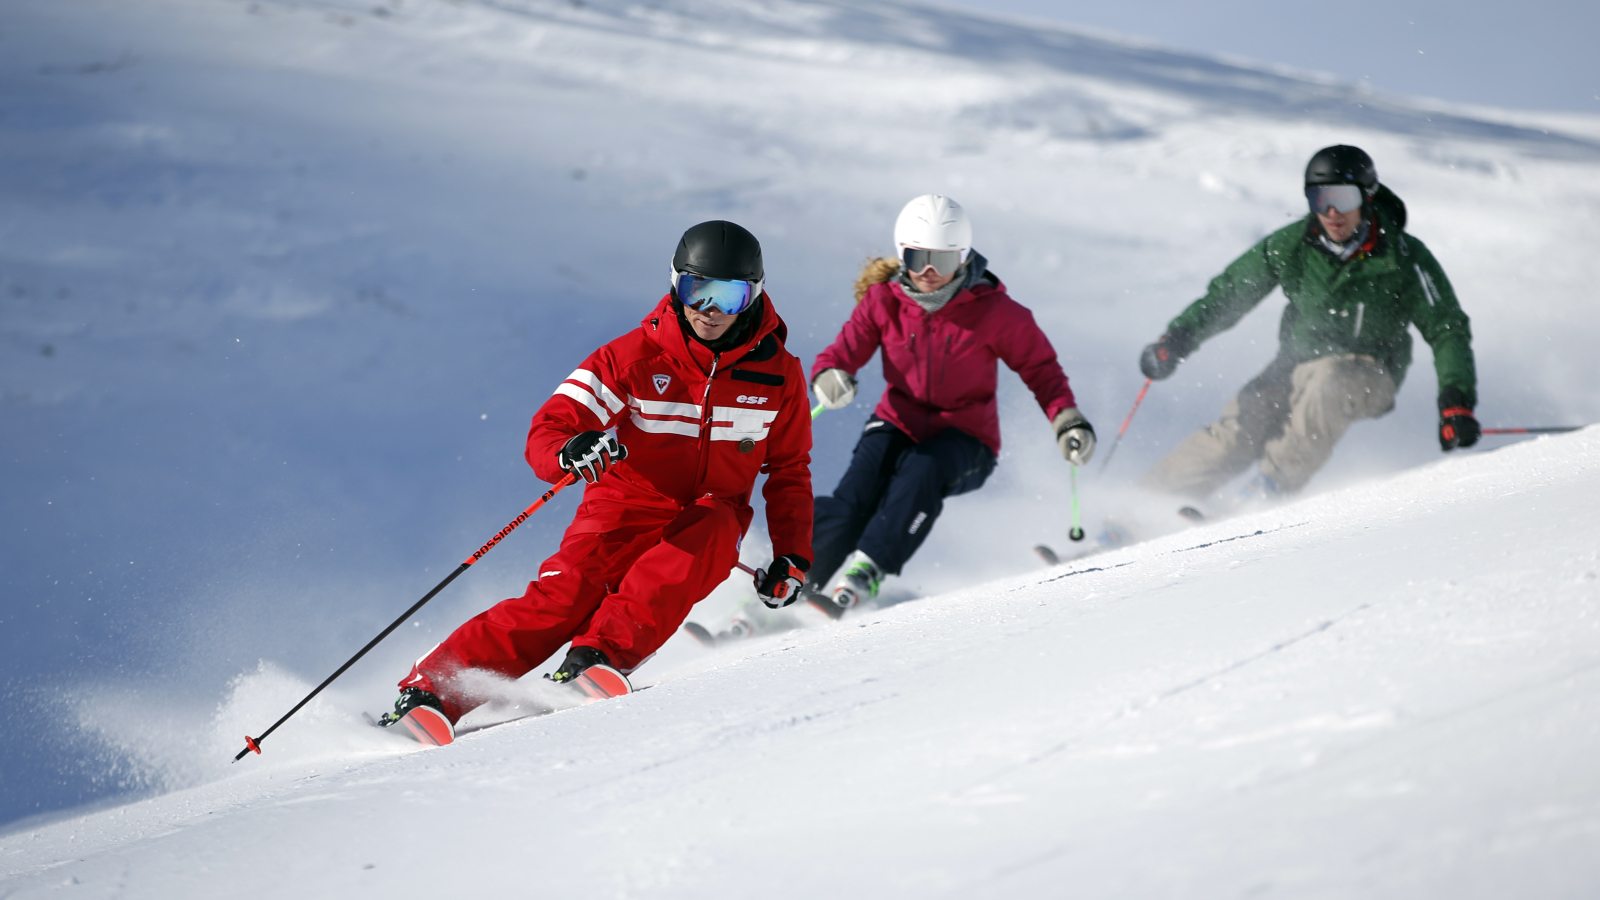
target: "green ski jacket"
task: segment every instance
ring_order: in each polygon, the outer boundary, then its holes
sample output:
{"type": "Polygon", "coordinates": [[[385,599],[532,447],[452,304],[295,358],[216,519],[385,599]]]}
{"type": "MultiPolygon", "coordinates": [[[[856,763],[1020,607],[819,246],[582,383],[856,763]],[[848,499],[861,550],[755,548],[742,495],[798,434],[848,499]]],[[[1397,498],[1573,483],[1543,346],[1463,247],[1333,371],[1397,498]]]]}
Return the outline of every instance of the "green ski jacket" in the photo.
{"type": "Polygon", "coordinates": [[[1328,355],[1363,354],[1376,358],[1389,369],[1398,388],[1412,359],[1412,341],[1407,325],[1414,325],[1433,349],[1440,393],[1455,387],[1470,408],[1476,405],[1476,379],[1469,324],[1442,269],[1423,243],[1403,231],[1406,215],[1403,202],[1382,185],[1369,207],[1377,238],[1344,262],[1323,246],[1313,215],[1270,234],[1211,280],[1206,295],[1189,306],[1167,326],[1169,334],[1183,334],[1193,347],[1233,326],[1280,284],[1289,301],[1280,329],[1281,351],[1298,363],[1328,355]]]}

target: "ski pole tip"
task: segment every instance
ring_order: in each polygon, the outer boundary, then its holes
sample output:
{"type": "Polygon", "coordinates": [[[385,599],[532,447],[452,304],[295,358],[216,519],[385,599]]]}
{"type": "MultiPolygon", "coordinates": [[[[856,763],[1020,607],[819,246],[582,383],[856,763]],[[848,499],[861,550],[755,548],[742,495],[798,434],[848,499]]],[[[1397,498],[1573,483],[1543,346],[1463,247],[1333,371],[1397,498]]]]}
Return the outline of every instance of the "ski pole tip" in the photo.
{"type": "Polygon", "coordinates": [[[258,741],[254,738],[246,735],[245,740],[246,746],[234,757],[234,763],[245,757],[248,753],[252,751],[259,755],[262,753],[258,741]]]}

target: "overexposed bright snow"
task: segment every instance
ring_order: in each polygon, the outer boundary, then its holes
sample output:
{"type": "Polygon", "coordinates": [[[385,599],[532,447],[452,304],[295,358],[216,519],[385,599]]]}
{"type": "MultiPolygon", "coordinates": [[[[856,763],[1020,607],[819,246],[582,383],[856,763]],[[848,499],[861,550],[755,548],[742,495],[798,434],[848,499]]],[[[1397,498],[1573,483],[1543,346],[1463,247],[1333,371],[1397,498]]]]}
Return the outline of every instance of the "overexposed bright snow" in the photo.
{"type": "MultiPolygon", "coordinates": [[[[911,195],[948,192],[972,212],[978,248],[1049,333],[1105,449],[1140,386],[1136,354],[1231,258],[1300,211],[1299,173],[1311,151],[1339,141],[1369,149],[1473,317],[1485,425],[1583,424],[1600,418],[1592,349],[1599,344],[1600,120],[1457,107],[907,3],[754,2],[15,0],[0,11],[0,305],[5,692],[0,896],[409,896],[437,890],[564,896],[1591,896],[1600,884],[1600,684],[1600,437],[1590,432],[1439,454],[1430,355],[1422,343],[1392,415],[1354,427],[1302,501],[1193,528],[1131,492],[1136,474],[1218,410],[1273,354],[1278,296],[1152,390],[1106,475],[1082,478],[1087,529],[1121,518],[1150,540],[1043,568],[1029,549],[1041,541],[1067,553],[1066,472],[1038,407],[1013,375],[1001,378],[1005,455],[985,490],[956,500],[882,606],[832,624],[798,611],[788,631],[712,651],[680,636],[636,674],[637,696],[494,726],[431,752],[364,725],[414,659],[472,613],[521,590],[570,517],[577,491],[560,496],[244,762],[232,754],[543,491],[520,457],[528,417],[586,352],[635,324],[661,294],[676,236],[707,217],[739,220],[763,239],[772,294],[806,363],[838,330],[860,260],[886,251],[894,213],[911,195]]],[[[872,370],[856,407],[817,420],[816,488],[831,490],[882,381],[872,370]]],[[[534,674],[468,723],[486,724],[551,698],[534,674]]],[[[721,629],[750,592],[735,578],[691,617],[721,629]]],[[[768,552],[759,516],[745,558],[768,552]]]]}

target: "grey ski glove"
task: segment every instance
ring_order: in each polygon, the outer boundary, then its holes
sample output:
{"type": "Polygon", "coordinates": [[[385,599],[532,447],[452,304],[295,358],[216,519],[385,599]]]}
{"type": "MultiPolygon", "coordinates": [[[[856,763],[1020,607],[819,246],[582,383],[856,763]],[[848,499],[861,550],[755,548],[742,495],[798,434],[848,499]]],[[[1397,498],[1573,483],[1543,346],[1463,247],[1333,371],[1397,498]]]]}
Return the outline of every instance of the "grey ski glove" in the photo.
{"type": "Polygon", "coordinates": [[[854,377],[840,369],[830,368],[818,373],[812,384],[812,390],[825,408],[831,410],[837,410],[849,405],[855,399],[857,383],[854,377]]]}
{"type": "Polygon", "coordinates": [[[1087,464],[1093,455],[1096,444],[1095,432],[1092,426],[1076,407],[1069,407],[1059,412],[1052,422],[1058,443],[1064,458],[1073,465],[1082,466],[1087,464]]]}

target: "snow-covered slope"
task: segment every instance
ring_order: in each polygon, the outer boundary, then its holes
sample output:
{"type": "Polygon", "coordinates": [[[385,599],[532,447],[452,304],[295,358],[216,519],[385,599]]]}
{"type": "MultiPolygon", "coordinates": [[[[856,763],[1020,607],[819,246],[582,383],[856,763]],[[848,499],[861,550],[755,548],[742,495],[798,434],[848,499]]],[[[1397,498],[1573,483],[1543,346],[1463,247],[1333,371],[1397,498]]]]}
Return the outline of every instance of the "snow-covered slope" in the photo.
{"type": "MultiPolygon", "coordinates": [[[[1591,351],[1600,341],[1600,259],[1588,248],[1600,202],[1600,123],[1404,100],[1301,76],[901,3],[723,0],[644,3],[218,0],[11,0],[0,9],[0,545],[3,728],[26,737],[0,744],[0,822],[89,801],[193,788],[258,809],[263,769],[277,786],[305,757],[326,777],[370,751],[350,711],[384,704],[405,664],[469,614],[516,592],[555,542],[575,499],[564,495],[341,682],[329,704],[242,775],[222,761],[542,490],[519,457],[527,416],[585,351],[629,326],[663,290],[663,265],[684,226],[722,216],[751,226],[767,247],[771,290],[803,359],[821,349],[845,316],[856,263],[885,249],[894,212],[912,194],[943,190],[973,211],[979,247],[1060,348],[1085,411],[1109,432],[1139,387],[1136,352],[1226,261],[1300,209],[1299,173],[1310,151],[1338,140],[1364,145],[1411,208],[1411,229],[1439,255],[1474,321],[1486,424],[1586,423],[1600,418],[1591,351]]],[[[1031,544],[1063,542],[1064,470],[1033,401],[1010,375],[1003,382],[1005,458],[983,493],[958,499],[896,590],[931,595],[1031,570],[1031,544]]],[[[1213,413],[1269,357],[1277,311],[1263,308],[1152,393],[1108,477],[1085,488],[1091,528],[1136,472],[1213,413]]],[[[1436,461],[1432,375],[1422,347],[1394,414],[1354,428],[1312,489],[1321,492],[1436,461]]],[[[676,641],[641,674],[664,684],[611,710],[588,709],[502,730],[514,734],[569,727],[602,737],[609,723],[679,692],[707,692],[695,715],[770,715],[676,641]]],[[[1004,631],[938,626],[945,600],[895,608],[929,647],[972,641],[931,684],[961,683],[1011,653],[1004,631]]],[[[865,415],[866,405],[817,421],[816,481],[831,488],[865,415]]],[[[804,764],[759,766],[716,756],[738,790],[812,791],[804,764]]],[[[850,684],[848,665],[797,665],[768,647],[776,693],[850,684]]],[[[1222,605],[1199,651],[1230,656],[1260,611],[1222,605]]],[[[846,784],[866,785],[825,746],[774,734],[761,748],[796,755],[846,784]]],[[[845,655],[870,629],[797,634],[794,646],[845,655]]],[[[795,839],[870,851],[885,835],[821,829],[795,839]]],[[[54,859],[22,831],[5,840],[16,871],[54,859]]],[[[765,822],[760,791],[715,829],[765,822]]],[[[1537,445],[1577,466],[1588,437],[1537,445]]],[[[199,794],[158,798],[147,833],[199,794]]],[[[865,655],[938,661],[915,643],[865,655]]],[[[1113,570],[1062,581],[1062,604],[1113,570]]],[[[1406,577],[1378,570],[1364,590],[1398,591],[1406,577]]],[[[899,801],[918,796],[916,785],[878,780],[899,801]]],[[[529,811],[507,835],[553,822],[529,811]]],[[[1415,533],[1458,534],[1448,515],[1415,533]]],[[[1423,503],[1428,491],[1408,481],[1392,489],[1423,503]]],[[[723,720],[686,717],[703,738],[723,720]]],[[[913,727],[902,759],[927,752],[913,727]]],[[[1108,637],[1139,624],[1106,620],[1108,637]]]]}
{"type": "MultiPolygon", "coordinates": [[[[648,691],[471,734],[446,749],[422,750],[328,709],[285,730],[278,746],[219,782],[0,839],[5,896],[147,897],[253,895],[308,897],[479,895],[646,897],[1009,896],[1586,897],[1600,887],[1600,773],[1595,768],[1600,692],[1600,434],[1593,430],[1472,459],[1451,459],[1396,478],[1164,538],[1072,566],[905,604],[836,625],[747,643],[657,671],[648,691]]],[[[237,698],[216,721],[209,751],[223,760],[263,698],[237,698]]]]}

